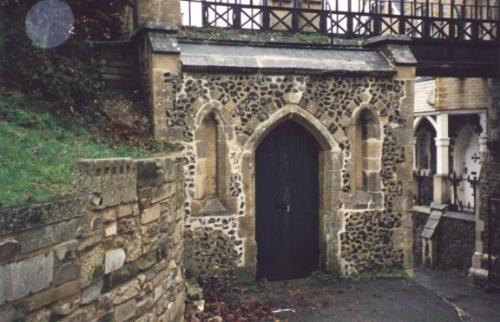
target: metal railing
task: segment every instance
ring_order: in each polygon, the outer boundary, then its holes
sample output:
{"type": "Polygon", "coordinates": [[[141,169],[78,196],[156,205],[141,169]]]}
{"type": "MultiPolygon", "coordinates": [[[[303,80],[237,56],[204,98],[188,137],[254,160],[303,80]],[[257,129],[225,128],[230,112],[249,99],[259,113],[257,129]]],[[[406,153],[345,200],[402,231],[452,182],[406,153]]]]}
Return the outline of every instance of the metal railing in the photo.
{"type": "Polygon", "coordinates": [[[415,201],[414,201],[416,205],[424,206],[428,206],[432,203],[433,199],[433,192],[434,180],[433,175],[427,170],[419,170],[414,171],[413,175],[416,182],[416,188],[415,201]]]}
{"type": "Polygon", "coordinates": [[[465,212],[475,213],[476,207],[476,201],[477,191],[479,184],[478,176],[473,173],[473,176],[467,175],[468,176],[458,175],[454,172],[447,177],[451,190],[451,198],[449,208],[451,210],[465,212]],[[472,202],[464,203],[465,196],[463,192],[461,196],[458,192],[460,188],[464,188],[465,185],[469,185],[472,190],[472,202]]]}
{"type": "Polygon", "coordinates": [[[182,22],[184,26],[225,28],[258,31],[282,31],[292,33],[320,33],[334,37],[368,37],[385,34],[395,34],[406,35],[415,39],[453,41],[460,40],[490,42],[498,40],[499,26],[499,8],[496,1],[479,1],[451,0],[446,5],[440,1],[383,0],[359,0],[353,1],[337,0],[181,0],[182,22]]]}

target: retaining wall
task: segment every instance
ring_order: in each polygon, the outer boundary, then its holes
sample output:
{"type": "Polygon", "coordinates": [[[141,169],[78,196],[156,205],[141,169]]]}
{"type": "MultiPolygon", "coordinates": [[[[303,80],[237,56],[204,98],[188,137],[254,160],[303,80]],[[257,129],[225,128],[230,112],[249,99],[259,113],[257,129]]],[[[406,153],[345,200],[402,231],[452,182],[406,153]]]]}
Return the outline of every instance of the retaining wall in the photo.
{"type": "Polygon", "coordinates": [[[0,209],[0,321],[181,321],[184,309],[183,234],[184,183],[180,160],[171,157],[144,160],[119,159],[81,160],[76,167],[75,190],[79,192],[78,196],[50,203],[0,209]]]}

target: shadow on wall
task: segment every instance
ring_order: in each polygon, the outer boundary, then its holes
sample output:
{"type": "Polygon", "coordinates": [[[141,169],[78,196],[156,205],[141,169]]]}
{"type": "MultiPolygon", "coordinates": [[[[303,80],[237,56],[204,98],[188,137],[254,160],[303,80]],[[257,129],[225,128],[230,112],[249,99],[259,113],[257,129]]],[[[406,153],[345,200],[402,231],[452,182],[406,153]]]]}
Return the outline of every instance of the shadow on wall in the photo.
{"type": "Polygon", "coordinates": [[[184,241],[185,243],[185,258],[184,262],[186,269],[186,278],[192,278],[196,277],[198,283],[203,286],[205,290],[209,290],[213,292],[228,290],[236,283],[236,278],[235,271],[239,257],[235,245],[236,241],[232,240],[229,235],[219,230],[207,227],[202,227],[192,230],[186,229],[184,241]]]}

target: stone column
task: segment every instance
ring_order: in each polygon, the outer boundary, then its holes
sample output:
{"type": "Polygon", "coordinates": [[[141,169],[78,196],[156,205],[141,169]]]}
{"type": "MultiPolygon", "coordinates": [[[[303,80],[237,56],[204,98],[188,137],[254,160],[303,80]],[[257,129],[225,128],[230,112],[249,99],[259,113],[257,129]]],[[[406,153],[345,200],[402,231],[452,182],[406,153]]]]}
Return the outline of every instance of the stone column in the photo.
{"type": "Polygon", "coordinates": [[[180,0],[137,0],[137,21],[139,26],[143,26],[147,24],[163,24],[168,23],[180,27],[181,23],[180,4],[180,0]]]}
{"type": "Polygon", "coordinates": [[[485,112],[479,114],[480,118],[480,125],[482,129],[482,131],[479,138],[480,152],[482,160],[483,162],[484,160],[484,154],[488,152],[488,145],[487,147],[488,140],[487,117],[487,113],[485,112]]]}
{"type": "Polygon", "coordinates": [[[170,134],[167,124],[167,110],[172,109],[175,103],[175,82],[181,72],[180,55],[180,48],[176,37],[181,21],[179,0],[137,0],[137,16],[139,29],[133,38],[138,48],[139,65],[141,70],[144,91],[147,96],[154,139],[165,142],[170,134]]]}
{"type": "Polygon", "coordinates": [[[435,140],[436,146],[436,159],[437,163],[436,170],[436,174],[434,177],[434,202],[438,204],[444,204],[448,203],[450,198],[449,191],[449,185],[446,178],[449,174],[449,148],[450,142],[448,126],[448,114],[445,113],[437,115],[437,131],[435,140]]]}

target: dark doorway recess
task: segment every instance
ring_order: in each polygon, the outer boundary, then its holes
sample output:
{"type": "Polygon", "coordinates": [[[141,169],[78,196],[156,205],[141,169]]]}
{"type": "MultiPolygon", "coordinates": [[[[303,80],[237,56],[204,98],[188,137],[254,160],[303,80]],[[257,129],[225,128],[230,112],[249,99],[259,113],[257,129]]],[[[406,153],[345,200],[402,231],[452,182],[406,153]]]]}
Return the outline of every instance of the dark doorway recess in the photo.
{"type": "Polygon", "coordinates": [[[307,277],[314,271],[318,269],[319,253],[319,222],[319,152],[320,148],[316,140],[303,126],[292,120],[288,120],[280,124],[265,137],[258,147],[256,153],[256,237],[258,249],[257,258],[257,277],[272,280],[281,280],[307,277]]]}

